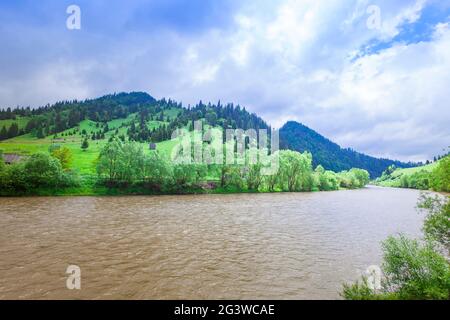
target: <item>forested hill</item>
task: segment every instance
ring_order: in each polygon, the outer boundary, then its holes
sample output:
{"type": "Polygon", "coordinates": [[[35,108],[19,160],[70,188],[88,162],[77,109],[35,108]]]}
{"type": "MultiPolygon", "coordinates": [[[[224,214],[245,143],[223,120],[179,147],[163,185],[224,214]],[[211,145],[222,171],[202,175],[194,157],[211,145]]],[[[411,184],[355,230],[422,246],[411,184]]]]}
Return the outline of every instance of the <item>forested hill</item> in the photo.
{"type": "Polygon", "coordinates": [[[216,104],[205,104],[201,101],[194,106],[183,107],[181,103],[168,99],[157,100],[146,93],[140,92],[132,92],[107,95],[96,99],[64,101],[34,109],[28,108],[21,108],[0,110],[0,140],[10,139],[22,135],[26,135],[40,139],[50,136],[71,136],[81,128],[80,123],[87,121],[95,122],[95,128],[82,134],[88,134],[98,140],[112,132],[111,121],[115,125],[120,122],[120,130],[116,127],[116,133],[128,138],[132,141],[145,142],[160,142],[170,139],[172,131],[177,128],[193,128],[193,122],[201,119],[211,126],[219,126],[232,129],[241,128],[245,130],[251,128],[258,129],[269,128],[268,124],[255,114],[250,113],[244,108],[238,105],[230,104],[222,105],[220,101],[216,104]]]}
{"type": "MultiPolygon", "coordinates": [[[[145,92],[132,92],[107,95],[94,99],[64,101],[34,109],[22,108],[0,110],[0,141],[21,142],[20,150],[26,153],[30,151],[24,141],[29,141],[31,146],[36,146],[36,142],[44,142],[49,139],[69,140],[74,142],[78,139],[94,141],[101,143],[115,136],[121,139],[146,143],[158,143],[170,140],[172,131],[178,128],[186,128],[192,130],[194,121],[201,120],[206,124],[227,129],[271,129],[264,120],[240,106],[229,103],[224,105],[219,102],[215,104],[200,102],[193,106],[183,107],[181,103],[168,99],[157,100],[145,92]],[[20,135],[22,139],[10,141],[20,135]]],[[[380,176],[385,169],[391,165],[401,168],[410,167],[414,165],[385,159],[377,159],[348,149],[344,149],[310,129],[296,122],[289,122],[280,130],[281,147],[297,151],[308,151],[312,153],[315,165],[321,164],[324,168],[337,172],[354,168],[367,169],[373,178],[380,176]]],[[[7,147],[3,143],[0,149],[7,147]]]]}
{"type": "Polygon", "coordinates": [[[380,177],[384,170],[391,165],[402,168],[415,167],[414,163],[407,163],[386,159],[380,159],[363,154],[350,149],[345,149],[304,125],[293,121],[288,121],[280,130],[280,147],[284,149],[289,149],[301,152],[306,150],[312,153],[313,157],[313,165],[321,164],[325,169],[337,172],[354,168],[366,169],[370,173],[372,178],[380,177]]]}

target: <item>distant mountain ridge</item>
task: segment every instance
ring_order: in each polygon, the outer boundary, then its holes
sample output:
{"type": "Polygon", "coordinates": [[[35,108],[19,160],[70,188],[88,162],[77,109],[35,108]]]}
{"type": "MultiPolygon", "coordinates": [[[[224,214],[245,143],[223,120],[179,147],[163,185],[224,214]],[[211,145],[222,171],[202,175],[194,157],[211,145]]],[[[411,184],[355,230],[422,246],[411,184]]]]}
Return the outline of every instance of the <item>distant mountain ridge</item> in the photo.
{"type": "Polygon", "coordinates": [[[374,157],[363,154],[350,149],[342,148],[337,144],[304,125],[294,121],[288,121],[280,130],[280,147],[283,149],[288,149],[301,152],[308,151],[312,153],[314,166],[321,165],[326,169],[337,172],[354,168],[359,168],[367,170],[373,178],[381,176],[384,170],[391,165],[402,168],[407,168],[417,166],[413,163],[406,163],[399,161],[374,157]]]}

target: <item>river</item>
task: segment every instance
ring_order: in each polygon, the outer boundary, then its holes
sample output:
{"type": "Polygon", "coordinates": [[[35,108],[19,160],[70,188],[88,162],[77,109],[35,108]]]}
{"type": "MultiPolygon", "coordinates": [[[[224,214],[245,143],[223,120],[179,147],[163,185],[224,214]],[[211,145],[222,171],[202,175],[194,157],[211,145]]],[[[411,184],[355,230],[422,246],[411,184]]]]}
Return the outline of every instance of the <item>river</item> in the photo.
{"type": "Polygon", "coordinates": [[[343,282],[355,280],[371,265],[378,265],[381,260],[380,242],[388,236],[401,232],[411,236],[419,236],[423,217],[414,209],[420,192],[412,190],[369,187],[361,190],[308,193],[169,196],[0,198],[0,299],[334,299],[338,297],[343,282]],[[81,290],[66,289],[66,267],[77,264],[81,270],[81,290]]]}

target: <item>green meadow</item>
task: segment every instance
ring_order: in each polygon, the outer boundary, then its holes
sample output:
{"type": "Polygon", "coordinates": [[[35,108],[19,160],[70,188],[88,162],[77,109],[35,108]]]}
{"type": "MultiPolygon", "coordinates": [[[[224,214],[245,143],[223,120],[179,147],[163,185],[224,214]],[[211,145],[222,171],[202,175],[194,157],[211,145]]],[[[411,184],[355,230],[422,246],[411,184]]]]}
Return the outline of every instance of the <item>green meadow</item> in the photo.
{"type": "Polygon", "coordinates": [[[383,176],[374,181],[378,186],[390,187],[401,187],[402,182],[402,178],[410,177],[416,175],[422,174],[426,174],[430,175],[433,171],[439,165],[439,161],[433,163],[422,166],[410,168],[398,168],[394,171],[388,175],[383,176]]]}
{"type": "MultiPolygon", "coordinates": [[[[101,150],[107,143],[109,138],[114,135],[126,135],[129,125],[135,120],[136,114],[131,114],[127,118],[117,119],[107,122],[109,129],[105,134],[105,139],[97,140],[89,140],[89,146],[85,151],[80,147],[84,139],[82,132],[86,131],[88,136],[92,133],[97,131],[102,123],[89,120],[82,120],[77,127],[68,129],[58,134],[39,139],[34,135],[30,133],[5,140],[0,142],[0,149],[5,154],[17,154],[23,156],[27,156],[39,152],[48,152],[51,146],[55,145],[68,148],[72,153],[73,157],[71,165],[72,169],[83,175],[92,175],[96,174],[96,168],[95,164],[101,150]]],[[[168,156],[176,142],[176,141],[167,140],[156,144],[158,151],[168,156]]],[[[16,120],[0,120],[0,126],[9,125],[14,122],[18,123],[20,127],[26,125],[27,118],[19,118],[16,120]]],[[[147,125],[150,130],[157,128],[164,124],[168,124],[168,122],[156,121],[148,121],[147,125]]],[[[167,117],[176,116],[177,110],[166,111],[167,117]]],[[[149,150],[148,143],[141,143],[145,150],[149,150]]]]}

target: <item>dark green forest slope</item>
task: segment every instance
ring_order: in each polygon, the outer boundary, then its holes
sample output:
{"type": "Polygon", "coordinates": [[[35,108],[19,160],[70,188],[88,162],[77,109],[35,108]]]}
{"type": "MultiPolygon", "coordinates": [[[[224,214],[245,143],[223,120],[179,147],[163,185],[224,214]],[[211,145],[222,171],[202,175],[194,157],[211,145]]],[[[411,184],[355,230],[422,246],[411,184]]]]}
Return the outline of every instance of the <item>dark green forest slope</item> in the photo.
{"type": "Polygon", "coordinates": [[[349,169],[353,167],[367,170],[373,178],[379,177],[387,167],[394,165],[401,168],[407,168],[416,166],[412,163],[407,163],[386,159],[381,159],[369,156],[355,151],[351,149],[345,149],[321,135],[315,131],[298,122],[290,121],[285,124],[280,130],[280,144],[281,148],[302,152],[306,150],[310,152],[313,156],[313,165],[322,165],[325,169],[337,172],[349,169]]]}

